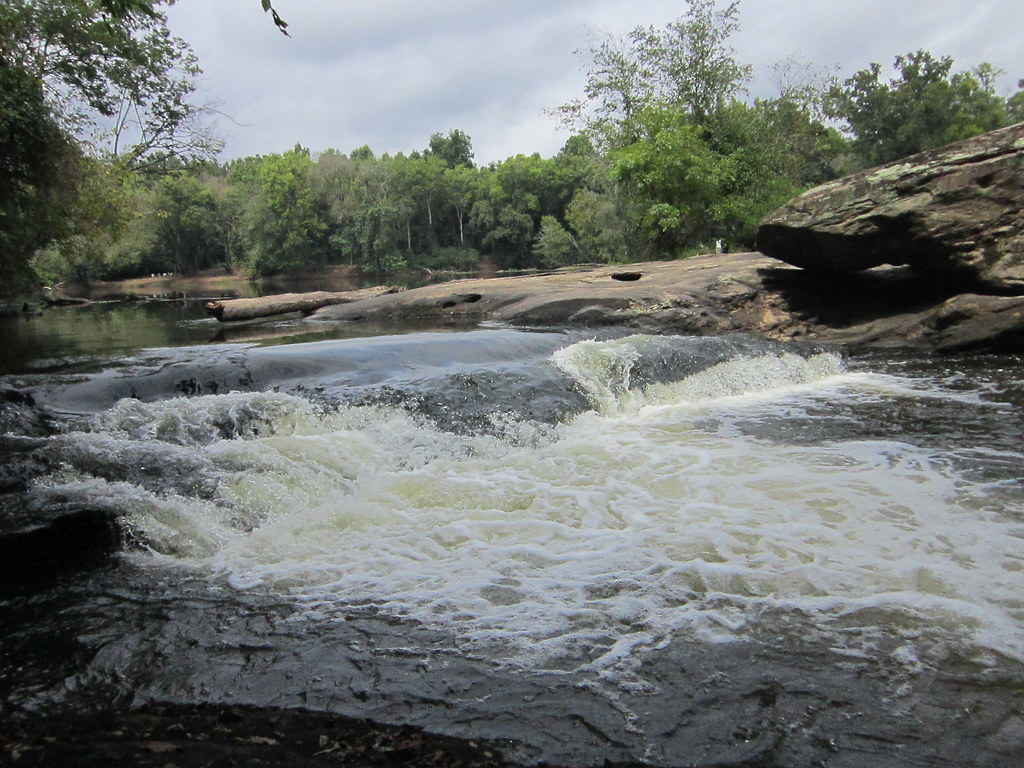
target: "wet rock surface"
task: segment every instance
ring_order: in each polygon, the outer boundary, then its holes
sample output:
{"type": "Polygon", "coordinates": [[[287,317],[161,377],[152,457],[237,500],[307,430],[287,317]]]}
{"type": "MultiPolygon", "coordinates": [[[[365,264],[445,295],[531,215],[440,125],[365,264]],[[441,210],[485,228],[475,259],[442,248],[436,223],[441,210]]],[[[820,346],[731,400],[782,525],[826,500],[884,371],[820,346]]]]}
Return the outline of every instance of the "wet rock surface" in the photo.
{"type": "MultiPolygon", "coordinates": [[[[282,605],[252,603],[249,615],[223,613],[199,593],[162,594],[156,585],[150,594],[117,589],[70,611],[92,616],[89,632],[65,612],[59,613],[47,646],[7,644],[7,657],[29,671],[63,646],[71,669],[89,659],[87,672],[75,671],[55,690],[14,691],[0,728],[0,754],[5,765],[206,765],[495,766],[513,765],[750,766],[827,765],[834,768],[1017,764],[1024,758],[1019,707],[1010,692],[1020,689],[1019,669],[964,662],[948,664],[941,673],[900,659],[901,638],[894,634],[863,655],[842,654],[813,638],[757,638],[722,644],[675,642],[648,654],[616,685],[603,670],[521,670],[459,652],[447,634],[361,612],[297,628],[282,605]]],[[[45,608],[38,603],[2,611],[5,622],[45,608]]]]}
{"type": "Polygon", "coordinates": [[[494,746],[430,734],[416,728],[386,725],[299,710],[203,705],[198,706],[152,705],[129,711],[106,709],[73,717],[59,739],[54,736],[51,719],[9,721],[2,730],[0,752],[6,764],[21,766],[151,766],[155,768],[234,766],[344,766],[429,768],[496,767],[508,765],[494,746]]]}

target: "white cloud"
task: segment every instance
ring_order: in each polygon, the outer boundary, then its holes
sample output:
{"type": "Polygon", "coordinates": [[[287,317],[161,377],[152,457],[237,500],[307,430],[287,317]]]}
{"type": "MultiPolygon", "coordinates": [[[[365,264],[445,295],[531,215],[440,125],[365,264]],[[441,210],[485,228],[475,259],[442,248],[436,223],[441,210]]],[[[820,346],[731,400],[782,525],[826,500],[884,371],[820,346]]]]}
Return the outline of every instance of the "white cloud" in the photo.
{"type": "MultiPolygon", "coordinates": [[[[581,95],[583,79],[575,49],[586,48],[591,33],[623,33],[638,25],[662,25],[686,11],[681,0],[432,0],[276,0],[275,6],[290,25],[291,38],[281,35],[256,0],[182,0],[170,9],[172,30],[192,44],[204,69],[203,97],[214,99],[238,124],[224,120],[219,127],[228,140],[224,158],[283,151],[298,142],[315,150],[332,147],[345,151],[367,143],[378,153],[423,149],[433,132],[460,128],[472,137],[478,162],[498,161],[517,153],[553,155],[568,137],[544,111],[581,95]]],[[[796,53],[824,69],[836,64],[845,76],[875,60],[888,65],[896,55],[923,48],[937,55],[953,55],[960,69],[988,61],[1008,71],[1000,85],[1007,93],[1024,73],[1024,59],[1013,20],[1018,0],[984,0],[967,5],[957,0],[854,0],[841,4],[807,0],[747,0],[741,6],[741,31],[733,41],[741,59],[755,65],[754,92],[765,96],[772,88],[769,66],[796,53]]]]}

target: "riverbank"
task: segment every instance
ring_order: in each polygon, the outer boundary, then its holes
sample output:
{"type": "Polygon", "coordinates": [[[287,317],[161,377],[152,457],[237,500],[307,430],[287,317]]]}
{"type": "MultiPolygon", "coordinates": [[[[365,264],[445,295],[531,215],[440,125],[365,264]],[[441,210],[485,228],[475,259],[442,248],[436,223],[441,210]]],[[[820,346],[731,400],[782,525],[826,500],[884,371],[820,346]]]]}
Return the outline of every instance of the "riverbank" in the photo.
{"type": "Polygon", "coordinates": [[[492,321],[528,325],[622,326],[650,332],[696,335],[747,333],[773,339],[894,348],[906,347],[939,352],[1013,352],[1024,349],[1024,296],[979,295],[944,281],[935,281],[904,267],[881,267],[854,274],[818,273],[792,267],[757,252],[698,256],[683,260],[596,267],[538,275],[453,281],[321,308],[311,316],[311,320],[361,322],[429,321],[492,321]]]}
{"type": "MultiPolygon", "coordinates": [[[[258,278],[251,278],[240,272],[221,267],[204,270],[194,275],[158,274],[128,279],[85,283],[70,282],[44,288],[42,296],[44,300],[67,298],[94,300],[125,300],[159,298],[205,298],[210,299],[251,298],[285,293],[323,291],[339,292],[359,290],[384,282],[390,285],[415,286],[457,278],[462,274],[415,270],[385,275],[370,274],[353,265],[329,265],[308,271],[285,273],[258,278]]],[[[24,302],[35,303],[35,297],[24,296],[10,305],[16,312],[24,302]]],[[[495,274],[493,264],[483,263],[480,270],[481,274],[495,274]]]]}
{"type": "MultiPolygon", "coordinates": [[[[945,353],[972,352],[1016,353],[1024,349],[1024,296],[984,294],[973,284],[936,279],[907,267],[882,266],[850,274],[819,272],[794,267],[757,252],[704,255],[681,260],[598,266],[579,266],[546,273],[464,278],[451,275],[418,275],[418,280],[366,278],[350,267],[338,267],[313,275],[280,277],[253,284],[236,275],[210,273],[191,278],[161,277],[92,285],[89,294],[93,299],[201,298],[210,300],[211,314],[225,321],[237,317],[224,309],[254,301],[270,305],[285,291],[299,298],[330,293],[332,307],[303,302],[299,310],[313,320],[358,325],[445,324],[493,321],[516,325],[620,326],[655,333],[698,335],[746,333],[774,340],[799,340],[858,347],[907,348],[945,353]]],[[[236,319],[248,320],[273,313],[247,311],[236,319]]]]}
{"type": "Polygon", "coordinates": [[[87,284],[64,285],[57,293],[94,300],[175,296],[208,298],[251,297],[296,290],[320,290],[343,291],[358,289],[363,286],[363,278],[357,267],[346,265],[334,265],[304,274],[293,274],[253,279],[243,273],[220,267],[205,270],[195,275],[163,274],[116,281],[97,281],[87,284]]]}
{"type": "Polygon", "coordinates": [[[96,711],[88,715],[76,713],[62,721],[59,737],[55,736],[53,715],[24,719],[6,719],[0,727],[0,763],[13,766],[104,766],[115,765],[160,768],[208,768],[212,766],[357,766],[369,768],[498,768],[515,765],[501,758],[498,745],[431,734],[415,727],[382,725],[365,720],[297,710],[230,706],[154,704],[135,709],[96,711]]]}

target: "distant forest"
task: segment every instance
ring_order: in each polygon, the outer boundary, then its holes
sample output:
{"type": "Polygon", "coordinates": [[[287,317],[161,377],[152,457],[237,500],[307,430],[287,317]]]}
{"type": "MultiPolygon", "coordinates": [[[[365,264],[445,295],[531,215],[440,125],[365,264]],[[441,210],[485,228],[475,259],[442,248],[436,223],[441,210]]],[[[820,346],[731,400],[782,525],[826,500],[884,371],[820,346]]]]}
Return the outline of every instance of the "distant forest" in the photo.
{"type": "Polygon", "coordinates": [[[720,238],[733,250],[750,247],[759,219],[804,189],[844,174],[1024,120],[1024,90],[1002,97],[994,85],[1001,72],[987,62],[958,72],[952,59],[921,51],[896,56],[891,80],[876,62],[842,80],[805,62],[790,60],[776,66],[777,96],[750,100],[745,89],[753,73],[729,43],[739,26],[739,3],[689,0],[686,14],[662,28],[638,27],[624,37],[606,38],[584,52],[588,81],[579,99],[550,110],[570,136],[557,156],[521,155],[484,166],[475,165],[471,137],[457,129],[432,134],[418,152],[376,155],[368,145],[347,151],[298,147],[287,152],[216,162],[220,142],[204,128],[209,109],[192,101],[199,67],[187,44],[169,34],[160,3],[149,0],[13,0],[0,7],[0,174],[0,285],[6,294],[43,281],[112,279],[166,272],[190,274],[219,265],[254,276],[347,264],[375,274],[417,269],[469,271],[485,260],[501,268],[552,268],[570,264],[676,258],[711,250],[720,238]]]}

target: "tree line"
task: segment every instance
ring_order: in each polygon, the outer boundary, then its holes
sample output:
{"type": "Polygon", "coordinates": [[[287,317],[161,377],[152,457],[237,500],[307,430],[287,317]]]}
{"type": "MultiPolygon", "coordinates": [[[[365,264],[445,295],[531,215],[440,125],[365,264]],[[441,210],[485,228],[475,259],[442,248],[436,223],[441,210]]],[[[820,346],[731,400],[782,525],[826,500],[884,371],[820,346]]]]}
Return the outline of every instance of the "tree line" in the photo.
{"type": "Polygon", "coordinates": [[[216,162],[217,141],[201,128],[205,108],[190,101],[198,66],[186,44],[170,36],[157,1],[15,0],[0,10],[2,170],[16,183],[0,197],[0,280],[32,275],[45,280],[115,278],[170,271],[188,275],[219,264],[255,276],[345,263],[376,274],[408,269],[473,270],[485,259],[501,268],[552,268],[570,264],[672,258],[710,249],[721,238],[733,248],[751,247],[758,220],[803,189],[848,173],[1024,119],[1024,96],[997,93],[998,71],[990,63],[955,72],[953,59],[919,51],[897,56],[890,79],[876,62],[844,80],[794,59],[775,67],[778,95],[763,100],[746,97],[752,72],[729,43],[739,26],[739,1],[689,0],[685,15],[661,28],[639,26],[623,37],[602,37],[581,53],[588,72],[582,97],[552,110],[571,135],[556,156],[519,155],[484,166],[475,166],[471,137],[457,129],[431,135],[421,151],[378,156],[367,146],[348,151],[295,148],[287,152],[216,162]],[[113,65],[148,60],[146,73],[113,65]]]}

